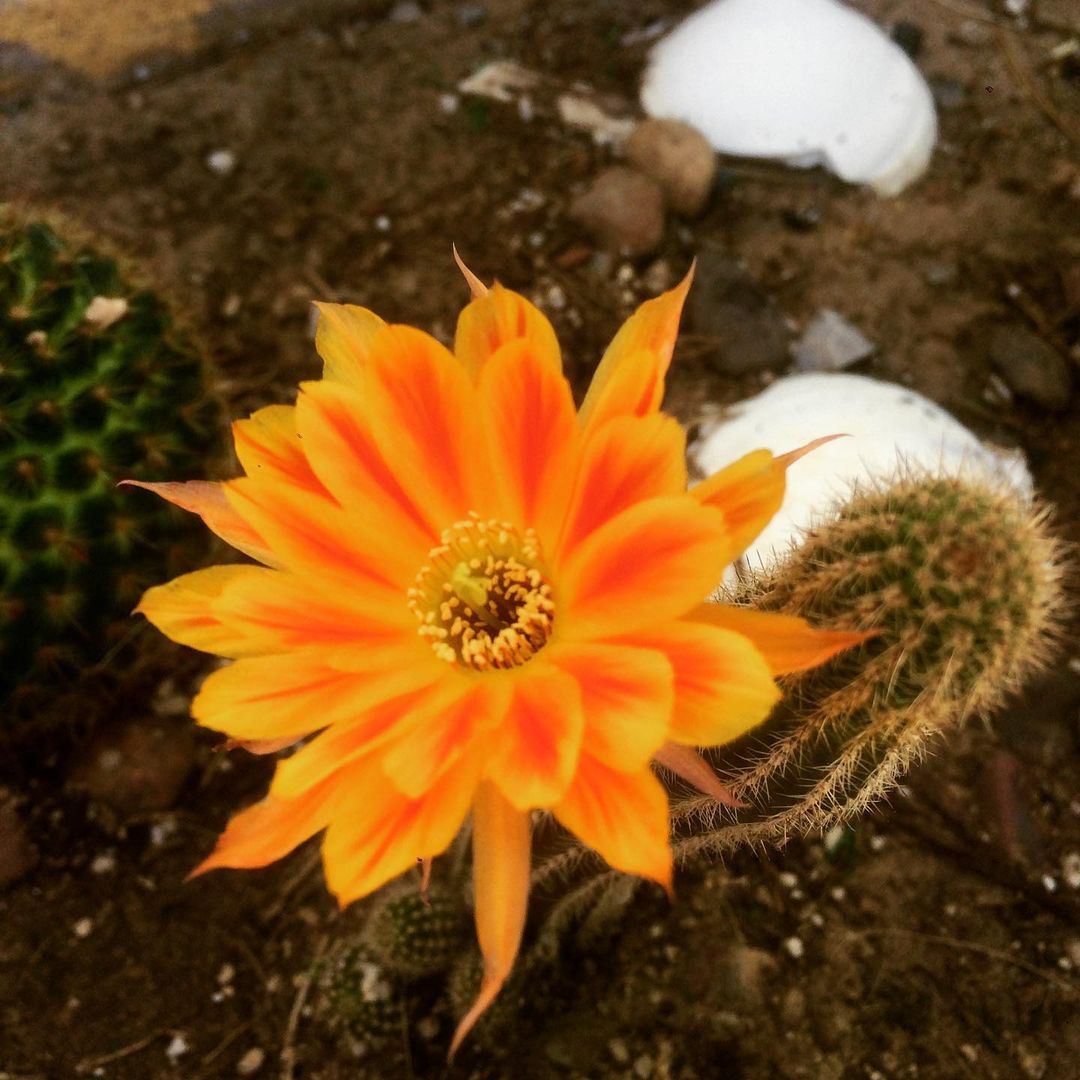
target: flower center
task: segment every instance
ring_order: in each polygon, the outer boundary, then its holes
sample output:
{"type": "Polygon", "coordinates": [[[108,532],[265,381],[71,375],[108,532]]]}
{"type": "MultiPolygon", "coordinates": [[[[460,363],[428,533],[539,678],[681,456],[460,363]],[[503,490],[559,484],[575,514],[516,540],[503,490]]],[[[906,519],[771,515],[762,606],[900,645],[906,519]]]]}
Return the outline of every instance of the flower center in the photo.
{"type": "Polygon", "coordinates": [[[408,590],[408,604],[420,622],[419,633],[428,639],[437,655],[451,664],[460,664],[477,671],[511,668],[525,663],[548,642],[555,616],[551,587],[540,570],[539,544],[533,529],[520,533],[512,524],[471,516],[443,531],[440,544],[429,552],[428,563],[417,574],[414,587],[408,590]]]}

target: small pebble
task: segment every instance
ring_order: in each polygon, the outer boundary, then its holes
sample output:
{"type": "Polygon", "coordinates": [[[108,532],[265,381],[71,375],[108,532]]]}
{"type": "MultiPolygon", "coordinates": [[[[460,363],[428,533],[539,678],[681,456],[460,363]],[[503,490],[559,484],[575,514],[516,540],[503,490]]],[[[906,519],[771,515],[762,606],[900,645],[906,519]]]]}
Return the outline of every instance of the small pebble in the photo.
{"type": "Polygon", "coordinates": [[[230,963],[224,963],[217,974],[217,983],[221,986],[225,986],[232,982],[236,972],[235,966],[230,963]]]}
{"type": "Polygon", "coordinates": [[[456,8],[454,13],[457,23],[462,27],[467,29],[479,26],[487,20],[489,12],[487,6],[482,3],[460,3],[456,8]]]}
{"type": "Polygon", "coordinates": [[[712,191],[717,166],[715,151],[702,134],[694,128],[677,120],[665,119],[647,119],[636,125],[625,144],[624,153],[628,162],[656,181],[660,186],[670,207],[678,214],[688,217],[696,216],[703,210],[712,191]]]}
{"type": "Polygon", "coordinates": [[[1061,354],[1033,331],[1024,326],[1016,324],[1001,324],[990,329],[986,347],[992,363],[1016,394],[1049,411],[1059,411],[1068,407],[1072,393],[1072,375],[1067,361],[1061,354]]]}
{"type": "Polygon", "coordinates": [[[624,1040],[616,1037],[611,1039],[608,1045],[609,1052],[617,1064],[624,1065],[628,1063],[630,1059],[630,1052],[624,1040]]]}
{"type": "Polygon", "coordinates": [[[877,852],[883,850],[887,843],[886,838],[881,835],[873,835],[870,840],[869,845],[872,851],[877,852]]]}
{"type": "Polygon", "coordinates": [[[838,850],[845,838],[847,831],[844,825],[833,825],[825,834],[823,841],[824,847],[827,853],[831,854],[838,850]]]}
{"type": "Polygon", "coordinates": [[[805,946],[801,939],[793,936],[786,939],[783,943],[783,948],[792,958],[797,959],[802,958],[805,952],[805,946]]]}
{"type": "Polygon", "coordinates": [[[647,1080],[653,1075],[654,1069],[654,1061],[649,1055],[642,1055],[635,1060],[633,1067],[633,1075],[641,1080],[647,1080]]]}
{"type": "Polygon", "coordinates": [[[86,939],[91,934],[94,925],[92,919],[85,917],[76,922],[73,927],[73,932],[76,938],[82,940],[86,939]]]}
{"type": "Polygon", "coordinates": [[[1057,890],[1058,884],[1055,878],[1052,875],[1046,874],[1042,876],[1041,881],[1044,888],[1047,892],[1052,893],[1057,890]]]}
{"type": "Polygon", "coordinates": [[[846,889],[842,886],[838,886],[830,889],[830,895],[835,902],[840,903],[846,899],[846,889]]]}
{"type": "Polygon", "coordinates": [[[190,1045],[183,1034],[175,1034],[165,1050],[165,1055],[170,1061],[175,1062],[190,1050],[190,1045]]]}
{"type": "Polygon", "coordinates": [[[237,163],[236,155],[230,149],[217,149],[206,156],[206,164],[210,171],[219,176],[227,176],[235,170],[237,163]]]}
{"type": "Polygon", "coordinates": [[[798,877],[794,873],[788,872],[783,872],[778,875],[778,880],[781,885],[788,889],[792,889],[796,887],[798,883],[798,877]]]}
{"type": "Polygon", "coordinates": [[[1062,877],[1066,885],[1071,889],[1080,889],[1080,853],[1076,852],[1070,852],[1063,857],[1062,862],[1062,877]]]}
{"type": "Polygon", "coordinates": [[[387,233],[391,230],[392,222],[389,216],[385,215],[379,215],[374,220],[373,225],[376,231],[383,233],[387,233]]]}
{"type": "Polygon", "coordinates": [[[660,245],[664,234],[664,203],[661,189],[654,180],[636,171],[619,165],[606,170],[596,177],[586,191],[574,199],[568,214],[595,237],[603,247],[629,258],[653,253],[660,245]]]}
{"type": "Polygon", "coordinates": [[[811,321],[794,349],[795,366],[798,371],[840,371],[868,358],[876,351],[876,347],[862,332],[832,309],[822,309],[811,321]]]}
{"type": "Polygon", "coordinates": [[[129,308],[127,300],[121,297],[113,297],[95,296],[88,305],[83,316],[84,322],[99,330],[106,329],[125,316],[129,308]]]}
{"type": "Polygon", "coordinates": [[[90,865],[91,872],[96,875],[103,875],[111,872],[116,868],[117,862],[115,854],[111,852],[107,852],[98,855],[92,861],[90,865]]]}
{"type": "Polygon", "coordinates": [[[237,1074],[241,1076],[250,1076],[257,1072],[263,1064],[266,1056],[264,1051],[259,1047],[251,1047],[239,1060],[236,1067],[237,1074]]]}
{"type": "Polygon", "coordinates": [[[416,1024],[416,1030],[419,1036],[426,1041],[430,1041],[436,1038],[439,1034],[440,1026],[438,1019],[431,1015],[420,1018],[416,1024]]]}
{"type": "Polygon", "coordinates": [[[424,14],[420,5],[413,0],[401,0],[392,7],[387,17],[392,22],[400,24],[409,24],[414,23],[422,19],[424,14]]]}

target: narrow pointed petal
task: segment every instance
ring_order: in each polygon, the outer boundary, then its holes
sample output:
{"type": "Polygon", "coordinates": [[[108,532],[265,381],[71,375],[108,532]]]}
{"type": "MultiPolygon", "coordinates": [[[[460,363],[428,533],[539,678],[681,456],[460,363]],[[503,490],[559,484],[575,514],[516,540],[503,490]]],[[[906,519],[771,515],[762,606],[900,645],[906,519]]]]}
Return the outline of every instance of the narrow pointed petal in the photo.
{"type": "Polygon", "coordinates": [[[552,806],[562,797],[574,773],[582,742],[585,720],[582,710],[581,693],[577,680],[557,669],[534,662],[513,679],[513,699],[500,726],[492,735],[492,744],[488,757],[487,777],[497,784],[506,799],[519,810],[552,806]]]}
{"type": "Polygon", "coordinates": [[[494,1000],[510,973],[517,955],[525,922],[530,873],[531,825],[529,813],[512,806],[491,783],[482,783],[477,790],[473,806],[474,883],[476,924],[484,968],[478,997],[459,1023],[450,1046],[449,1057],[453,1057],[478,1019],[494,1000]]]}
{"type": "Polygon", "coordinates": [[[576,679],[581,691],[583,712],[586,719],[582,749],[612,768],[625,772],[639,772],[666,740],[674,702],[674,678],[671,665],[662,652],[605,643],[582,643],[549,646],[545,654],[550,663],[576,679]]]}
{"type": "Polygon", "coordinates": [[[323,840],[323,860],[328,887],[342,906],[367,895],[416,864],[417,859],[430,859],[442,853],[460,830],[477,788],[478,770],[475,758],[466,758],[447,771],[422,799],[412,800],[400,794],[384,774],[377,758],[368,758],[341,772],[345,793],[323,840]]]}
{"type": "Polygon", "coordinates": [[[296,425],[296,410],[294,406],[273,405],[258,410],[247,419],[234,422],[232,429],[237,457],[246,474],[257,481],[279,481],[324,495],[325,490],[308,463],[296,425]]]}
{"type": "Polygon", "coordinates": [[[697,751],[687,746],[669,742],[656,753],[655,759],[658,764],[666,768],[702,793],[714,798],[718,803],[737,808],[746,805],[737,799],[721,781],[712,768],[697,751]]]}
{"type": "Polygon", "coordinates": [[[647,767],[633,773],[624,773],[612,769],[590,755],[583,755],[572,786],[554,812],[559,821],[587,845],[597,851],[613,868],[645,877],[660,884],[670,893],[672,886],[672,860],[669,842],[669,805],[664,787],[647,767]]]}
{"type": "Polygon", "coordinates": [[[561,526],[571,494],[577,433],[573,400],[569,385],[559,370],[539,358],[535,344],[525,339],[507,342],[489,359],[479,380],[478,397],[487,449],[486,458],[500,515],[521,527],[535,527],[545,551],[551,551],[561,526]]]}
{"type": "MultiPolygon", "coordinates": [[[[231,565],[211,567],[181,576],[146,591],[135,611],[143,615],[159,630],[173,641],[205,652],[228,657],[237,657],[251,653],[251,639],[244,629],[223,624],[213,609],[213,604],[227,586],[251,567],[231,565]]],[[[276,571],[258,568],[263,573],[271,575],[276,571]]]]}
{"type": "Polygon", "coordinates": [[[571,556],[564,567],[557,603],[564,607],[567,631],[577,640],[625,634],[681,615],[714,590],[730,544],[723,514],[684,497],[649,499],[628,509],[595,531],[571,556]]]}
{"type": "Polygon", "coordinates": [[[700,606],[689,615],[689,619],[732,631],[748,639],[763,657],[774,675],[788,674],[807,670],[824,663],[840,652],[858,645],[876,636],[877,631],[862,632],[813,628],[805,619],[794,616],[765,612],[722,604],[707,603],[700,606]]]}
{"type": "Polygon", "coordinates": [[[393,531],[396,543],[413,552],[417,559],[435,545],[438,535],[403,489],[384,459],[366,419],[366,408],[361,391],[356,387],[337,382],[304,383],[297,405],[296,426],[312,468],[329,491],[341,504],[370,521],[378,521],[380,530],[393,531]]]}
{"type": "Polygon", "coordinates": [[[209,856],[190,873],[189,879],[216,868],[254,868],[264,866],[282,857],[327,826],[341,798],[343,785],[336,778],[332,778],[292,800],[269,797],[234,816],[209,856]]]}
{"type": "Polygon", "coordinates": [[[444,684],[436,694],[430,695],[411,711],[383,759],[383,768],[400,792],[411,798],[419,798],[430,789],[443,773],[466,754],[473,752],[474,741],[479,733],[498,727],[505,716],[511,695],[511,688],[506,680],[463,679],[444,684]]]}
{"type": "Polygon", "coordinates": [[[780,697],[769,666],[751,641],[734,631],[677,621],[664,626],[647,627],[626,637],[626,644],[656,649],[666,655],[674,671],[675,704],[668,737],[671,741],[696,746],[713,746],[729,742],[764,720],[780,697]]]}
{"type": "Polygon", "coordinates": [[[383,320],[367,309],[358,306],[327,303],[316,303],[319,315],[316,331],[316,349],[324,362],[324,378],[357,386],[361,384],[361,374],[371,350],[374,339],[385,324],[383,320]]]}
{"type": "Polygon", "coordinates": [[[124,479],[119,485],[147,490],[184,510],[199,515],[210,530],[236,549],[268,565],[274,565],[274,559],[265,541],[236,511],[228,501],[222,483],[199,481],[150,483],[124,479]]]}
{"type": "Polygon", "coordinates": [[[618,332],[599,363],[579,413],[581,428],[595,431],[607,420],[620,415],[644,415],[657,409],[663,395],[664,381],[672,356],[682,310],[693,276],[693,268],[676,288],[642,304],[618,332]]]}
{"type": "Polygon", "coordinates": [[[219,749],[226,751],[240,749],[257,756],[265,756],[273,754],[295,745],[299,740],[292,736],[281,737],[281,738],[265,740],[254,740],[228,739],[219,749]]]}
{"type": "Polygon", "coordinates": [[[474,381],[478,379],[492,356],[508,343],[515,341],[529,342],[538,361],[560,373],[562,368],[561,353],[554,330],[542,312],[522,296],[497,284],[466,306],[459,317],[455,335],[454,354],[474,381]]]}
{"type": "Polygon", "coordinates": [[[425,523],[436,533],[465,518],[477,506],[475,478],[479,440],[475,391],[464,369],[443,346],[426,334],[405,326],[386,326],[376,339],[367,369],[362,396],[371,433],[383,459],[388,463],[400,488],[424,516],[425,523]]]}
{"type": "Polygon", "coordinates": [[[455,244],[452,249],[455,262],[469,287],[473,299],[478,299],[488,294],[488,288],[477,275],[470,270],[461,257],[455,244]]]}
{"type": "Polygon", "coordinates": [[[586,443],[559,547],[563,553],[571,552],[600,526],[631,506],[650,498],[678,495],[686,491],[685,435],[681,426],[672,417],[656,414],[645,417],[618,417],[608,422],[586,443]]]}
{"type": "Polygon", "coordinates": [[[698,484],[690,492],[702,505],[715,506],[725,514],[736,556],[746,550],[780,508],[785,494],[787,468],[818,447],[840,436],[833,435],[817,439],[796,450],[777,456],[764,449],[751,452],[698,484]]]}

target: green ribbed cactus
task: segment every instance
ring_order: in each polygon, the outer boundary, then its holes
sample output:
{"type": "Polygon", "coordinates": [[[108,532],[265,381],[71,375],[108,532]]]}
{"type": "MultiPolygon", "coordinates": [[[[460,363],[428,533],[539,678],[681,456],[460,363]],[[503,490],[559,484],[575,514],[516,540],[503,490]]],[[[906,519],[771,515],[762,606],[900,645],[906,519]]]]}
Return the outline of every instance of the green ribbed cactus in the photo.
{"type": "Polygon", "coordinates": [[[937,735],[972,715],[985,715],[1049,657],[1062,604],[1058,546],[1045,529],[1045,516],[1014,493],[976,480],[912,475],[879,489],[856,494],[831,521],[812,531],[793,555],[731,599],[762,610],[800,615],[824,627],[877,631],[876,637],[819,668],[784,680],[785,698],[768,722],[716,758],[719,774],[747,807],[733,812],[699,798],[676,804],[679,856],[727,850],[739,844],[777,842],[807,830],[825,828],[860,812],[891,788],[937,735]]]}
{"type": "Polygon", "coordinates": [[[406,1000],[402,987],[389,970],[381,956],[364,941],[348,935],[338,942],[323,962],[317,984],[316,1011],[325,1024],[351,1052],[359,1056],[403,1038],[406,1013],[406,1000]]]}
{"type": "Polygon", "coordinates": [[[169,314],[154,293],[134,289],[121,278],[115,262],[88,249],[68,246],[47,224],[18,222],[0,209],[0,700],[9,719],[20,712],[20,703],[103,658],[131,627],[127,618],[145,586],[194,565],[204,549],[200,525],[147,494],[116,491],[118,479],[163,480],[202,477],[221,449],[221,408],[207,391],[202,360],[193,346],[175,331],[169,314]]]}
{"type": "Polygon", "coordinates": [[[404,980],[417,979],[445,970],[462,951],[469,938],[472,921],[464,905],[446,890],[433,886],[426,899],[414,884],[390,889],[376,901],[365,926],[365,938],[389,969],[404,980]]]}

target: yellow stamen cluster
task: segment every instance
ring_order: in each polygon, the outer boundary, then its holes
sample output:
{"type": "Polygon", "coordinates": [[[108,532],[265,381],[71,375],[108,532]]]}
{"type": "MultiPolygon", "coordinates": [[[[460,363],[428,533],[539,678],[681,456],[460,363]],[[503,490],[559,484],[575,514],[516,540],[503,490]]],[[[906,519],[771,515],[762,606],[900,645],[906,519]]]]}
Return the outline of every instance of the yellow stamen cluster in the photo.
{"type": "Polygon", "coordinates": [[[429,551],[428,562],[417,574],[415,586],[408,590],[408,604],[420,622],[419,633],[428,639],[439,658],[478,671],[505,669],[526,663],[549,639],[555,618],[552,591],[540,568],[539,545],[533,529],[521,533],[508,523],[471,516],[443,531],[440,545],[429,551]]]}

